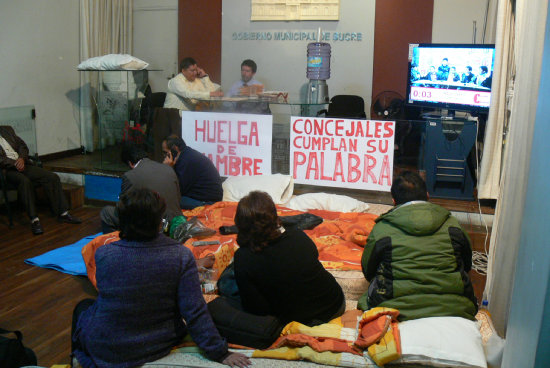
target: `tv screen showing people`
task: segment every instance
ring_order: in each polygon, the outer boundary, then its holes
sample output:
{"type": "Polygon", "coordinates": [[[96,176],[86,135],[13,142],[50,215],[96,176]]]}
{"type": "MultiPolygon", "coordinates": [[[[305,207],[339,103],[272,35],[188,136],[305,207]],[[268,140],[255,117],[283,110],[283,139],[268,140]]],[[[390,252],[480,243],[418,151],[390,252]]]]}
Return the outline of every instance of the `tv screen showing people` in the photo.
{"type": "Polygon", "coordinates": [[[413,105],[440,108],[449,108],[469,111],[478,110],[486,110],[490,107],[492,76],[494,68],[495,52],[494,45],[456,44],[419,44],[412,47],[409,69],[410,70],[407,87],[408,98],[407,102],[413,105]]]}

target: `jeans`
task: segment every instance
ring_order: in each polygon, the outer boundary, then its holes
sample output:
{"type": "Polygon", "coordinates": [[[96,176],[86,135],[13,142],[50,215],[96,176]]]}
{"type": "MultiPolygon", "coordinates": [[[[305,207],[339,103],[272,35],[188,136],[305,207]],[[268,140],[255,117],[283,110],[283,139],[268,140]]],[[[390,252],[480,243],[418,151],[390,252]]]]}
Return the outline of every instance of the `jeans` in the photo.
{"type": "Polygon", "coordinates": [[[180,202],[180,208],[189,210],[201,206],[213,204],[215,202],[209,201],[203,201],[195,199],[190,197],[182,196],[180,202]]]}

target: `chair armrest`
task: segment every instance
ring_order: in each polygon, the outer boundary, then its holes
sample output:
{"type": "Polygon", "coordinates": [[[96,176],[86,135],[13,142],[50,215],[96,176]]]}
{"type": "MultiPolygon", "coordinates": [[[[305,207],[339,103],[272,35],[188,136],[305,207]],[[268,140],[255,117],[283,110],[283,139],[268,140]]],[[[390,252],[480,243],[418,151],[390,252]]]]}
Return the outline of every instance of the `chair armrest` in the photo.
{"type": "Polygon", "coordinates": [[[29,155],[28,160],[33,166],[42,167],[43,167],[43,164],[39,157],[37,153],[36,152],[34,156],[30,156],[29,155]]]}
{"type": "Polygon", "coordinates": [[[325,116],[326,118],[326,114],[328,113],[328,110],[327,109],[323,109],[319,111],[318,111],[316,115],[317,116],[325,116]]]}

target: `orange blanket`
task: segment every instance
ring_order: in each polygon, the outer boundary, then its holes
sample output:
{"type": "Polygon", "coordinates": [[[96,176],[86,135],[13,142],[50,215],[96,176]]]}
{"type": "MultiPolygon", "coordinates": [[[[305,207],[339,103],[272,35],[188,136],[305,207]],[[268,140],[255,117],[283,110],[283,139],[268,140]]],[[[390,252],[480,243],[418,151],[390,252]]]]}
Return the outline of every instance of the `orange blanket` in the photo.
{"type": "Polygon", "coordinates": [[[95,238],[90,242],[83,247],[81,252],[86,266],[87,274],[89,279],[97,290],[97,284],[95,274],[96,274],[95,253],[98,248],[104,245],[115,241],[120,240],[119,233],[118,231],[114,231],[116,232],[101,235],[95,238]]]}
{"type": "MultiPolygon", "coordinates": [[[[345,213],[320,210],[312,210],[308,212],[324,218],[324,222],[311,230],[304,231],[315,243],[319,252],[319,259],[325,268],[339,270],[361,270],[361,257],[366,240],[375,223],[377,215],[366,213],[345,213]]],[[[211,254],[215,254],[216,258],[213,268],[217,270],[217,277],[230,262],[237,247],[236,235],[220,235],[218,231],[221,226],[233,226],[237,202],[218,202],[212,205],[200,207],[182,213],[188,218],[195,216],[206,226],[218,232],[214,235],[200,240],[218,240],[220,244],[193,247],[192,243],[198,239],[193,238],[184,243],[193,253],[197,260],[211,254]]],[[[105,244],[118,240],[118,232],[98,236],[83,248],[82,253],[86,266],[89,279],[96,288],[95,271],[95,252],[97,248],[105,244]]],[[[279,216],[288,216],[297,215],[303,212],[277,206],[279,216]]]]}
{"type": "MultiPolygon", "coordinates": [[[[319,252],[319,259],[327,269],[348,270],[361,270],[361,257],[366,240],[375,223],[374,221],[378,216],[373,214],[365,213],[345,213],[320,210],[312,210],[308,212],[324,218],[324,222],[311,230],[304,231],[315,243],[319,252]]],[[[188,211],[183,211],[184,215],[189,218],[195,216],[207,227],[218,230],[220,226],[229,226],[234,225],[234,218],[237,202],[218,202],[212,205],[201,207],[188,211]]],[[[216,251],[219,245],[193,247],[192,243],[197,239],[190,239],[184,245],[192,250],[196,258],[200,258],[216,251]]],[[[234,249],[238,247],[235,241],[237,235],[228,235],[224,236],[219,233],[203,240],[219,240],[221,244],[233,245],[234,249]]],[[[297,215],[304,212],[277,206],[278,216],[288,216],[297,215]]]]}

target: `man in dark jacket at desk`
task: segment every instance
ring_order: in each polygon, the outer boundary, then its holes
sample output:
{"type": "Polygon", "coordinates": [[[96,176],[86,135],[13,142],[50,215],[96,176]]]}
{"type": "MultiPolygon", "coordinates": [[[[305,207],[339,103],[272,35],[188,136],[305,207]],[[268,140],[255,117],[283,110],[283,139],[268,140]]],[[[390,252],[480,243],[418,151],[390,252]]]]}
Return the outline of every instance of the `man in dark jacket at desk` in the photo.
{"type": "Polygon", "coordinates": [[[16,135],[14,129],[10,126],[0,126],[0,170],[3,170],[6,177],[7,182],[12,184],[17,188],[19,198],[23,203],[28,215],[31,220],[31,230],[34,235],[39,235],[43,233],[43,229],[39,220],[35,203],[34,185],[38,184],[42,186],[53,211],[58,217],[59,222],[75,224],[81,223],[81,220],[69,214],[67,201],[63,192],[60,180],[56,174],[37,166],[33,166],[29,160],[29,151],[27,145],[20,137],[16,135]]]}
{"type": "Polygon", "coordinates": [[[473,320],[477,311],[477,303],[467,271],[471,269],[472,250],[468,236],[450,212],[442,207],[428,202],[426,186],[421,177],[415,172],[406,171],[396,177],[392,185],[391,192],[396,207],[376,219],[376,224],[369,235],[362,257],[362,269],[366,278],[370,283],[368,290],[359,300],[358,308],[365,310],[377,306],[394,308],[400,311],[399,320],[405,320],[436,316],[457,316],[473,320]]]}
{"type": "Polygon", "coordinates": [[[183,209],[192,209],[199,206],[210,204],[222,200],[223,194],[222,181],[217,169],[208,157],[186,145],[184,141],[179,137],[172,135],[167,138],[163,143],[163,150],[165,153],[164,163],[174,168],[179,180],[181,195],[182,195],[180,204],[183,209]]]}

